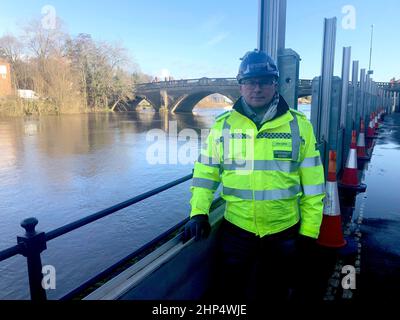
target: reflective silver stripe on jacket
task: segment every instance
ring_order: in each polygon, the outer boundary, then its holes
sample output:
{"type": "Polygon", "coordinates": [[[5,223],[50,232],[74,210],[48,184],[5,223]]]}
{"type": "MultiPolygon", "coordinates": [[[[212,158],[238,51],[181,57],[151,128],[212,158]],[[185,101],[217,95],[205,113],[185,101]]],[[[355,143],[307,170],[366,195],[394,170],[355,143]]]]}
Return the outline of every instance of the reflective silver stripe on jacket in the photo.
{"type": "Polygon", "coordinates": [[[288,172],[288,173],[297,171],[299,167],[299,162],[276,160],[236,160],[238,161],[232,160],[233,161],[226,160],[222,165],[224,170],[266,170],[275,171],[288,172]]]}
{"type": "Polygon", "coordinates": [[[304,158],[300,165],[301,168],[312,167],[318,166],[323,164],[322,163],[319,155],[314,157],[304,158]]]}
{"type": "Polygon", "coordinates": [[[227,122],[227,118],[225,118],[224,121],[222,132],[222,139],[221,144],[222,142],[223,158],[224,160],[229,158],[230,139],[230,127],[231,127],[227,122]]]}
{"type": "Polygon", "coordinates": [[[240,189],[225,187],[223,187],[223,195],[230,195],[235,196],[244,200],[253,200],[253,192],[254,194],[254,200],[277,200],[281,199],[294,197],[297,193],[301,192],[301,185],[295,185],[287,189],[263,190],[254,190],[240,189]]]}
{"type": "Polygon", "coordinates": [[[211,157],[208,157],[204,155],[200,154],[197,161],[200,163],[201,163],[208,166],[215,167],[219,168],[220,166],[219,160],[215,158],[211,157]]]}
{"type": "Polygon", "coordinates": [[[198,178],[194,177],[192,180],[192,186],[195,187],[200,187],[209,189],[215,191],[218,187],[220,183],[220,182],[203,178],[198,178]]]}
{"type": "Polygon", "coordinates": [[[290,124],[291,134],[292,138],[292,160],[294,161],[298,161],[299,157],[301,139],[300,138],[300,132],[297,118],[296,114],[292,113],[293,119],[289,124],[290,124]]]}
{"type": "Polygon", "coordinates": [[[321,184],[317,185],[303,185],[303,191],[304,195],[309,196],[314,195],[321,194],[325,192],[325,186],[324,184],[321,184]]]}

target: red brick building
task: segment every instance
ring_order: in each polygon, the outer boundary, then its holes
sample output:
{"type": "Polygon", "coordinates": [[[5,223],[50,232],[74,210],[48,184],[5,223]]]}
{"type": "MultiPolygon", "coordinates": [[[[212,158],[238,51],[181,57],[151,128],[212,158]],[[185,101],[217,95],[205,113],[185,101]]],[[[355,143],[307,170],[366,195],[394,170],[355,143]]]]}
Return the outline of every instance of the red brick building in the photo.
{"type": "Polygon", "coordinates": [[[10,63],[0,59],[0,97],[6,96],[12,94],[11,73],[10,63]]]}

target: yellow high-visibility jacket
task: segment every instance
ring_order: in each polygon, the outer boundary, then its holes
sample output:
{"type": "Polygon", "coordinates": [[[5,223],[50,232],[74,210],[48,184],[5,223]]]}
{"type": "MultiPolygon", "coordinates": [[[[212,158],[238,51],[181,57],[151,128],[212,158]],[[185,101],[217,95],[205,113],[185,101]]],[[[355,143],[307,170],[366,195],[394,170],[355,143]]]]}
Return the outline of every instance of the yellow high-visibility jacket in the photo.
{"type": "Polygon", "coordinates": [[[234,109],[219,116],[212,128],[205,144],[201,149],[199,159],[195,163],[191,191],[191,217],[200,214],[208,214],[217,187],[222,183],[221,195],[226,201],[225,218],[231,223],[260,237],[282,231],[296,224],[300,220],[300,234],[314,238],[318,237],[323,214],[324,182],[324,173],[312,126],[303,113],[288,108],[286,102],[281,98],[284,104],[286,108],[281,114],[258,128],[255,123],[239,111],[234,109]]]}

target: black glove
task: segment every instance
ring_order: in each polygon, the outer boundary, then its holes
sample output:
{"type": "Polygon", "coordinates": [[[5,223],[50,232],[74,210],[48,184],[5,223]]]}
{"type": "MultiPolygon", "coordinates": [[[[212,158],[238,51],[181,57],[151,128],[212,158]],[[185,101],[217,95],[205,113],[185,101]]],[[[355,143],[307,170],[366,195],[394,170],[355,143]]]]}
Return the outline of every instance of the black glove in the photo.
{"type": "Polygon", "coordinates": [[[196,241],[201,239],[202,237],[204,238],[208,237],[209,233],[210,233],[211,227],[208,220],[208,215],[204,214],[200,214],[202,215],[196,215],[191,218],[186,224],[184,229],[183,238],[184,243],[193,237],[195,237],[196,241]]]}

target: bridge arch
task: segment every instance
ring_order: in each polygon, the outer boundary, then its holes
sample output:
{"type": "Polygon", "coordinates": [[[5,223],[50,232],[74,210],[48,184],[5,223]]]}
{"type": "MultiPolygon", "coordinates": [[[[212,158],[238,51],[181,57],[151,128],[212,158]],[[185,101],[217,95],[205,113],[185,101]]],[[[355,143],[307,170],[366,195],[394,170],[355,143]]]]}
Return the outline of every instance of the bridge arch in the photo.
{"type": "Polygon", "coordinates": [[[148,102],[153,108],[156,111],[158,111],[157,104],[157,102],[152,100],[145,96],[135,96],[133,100],[128,101],[127,106],[128,107],[125,107],[117,105],[117,106],[114,111],[136,111],[137,107],[144,101],[148,102]]]}
{"type": "Polygon", "coordinates": [[[193,93],[184,95],[177,99],[170,109],[172,113],[188,112],[192,112],[193,108],[202,100],[208,96],[212,95],[213,94],[219,94],[224,96],[228,98],[233,102],[239,97],[235,96],[228,92],[222,92],[211,90],[205,90],[203,91],[195,92],[193,93]]]}

